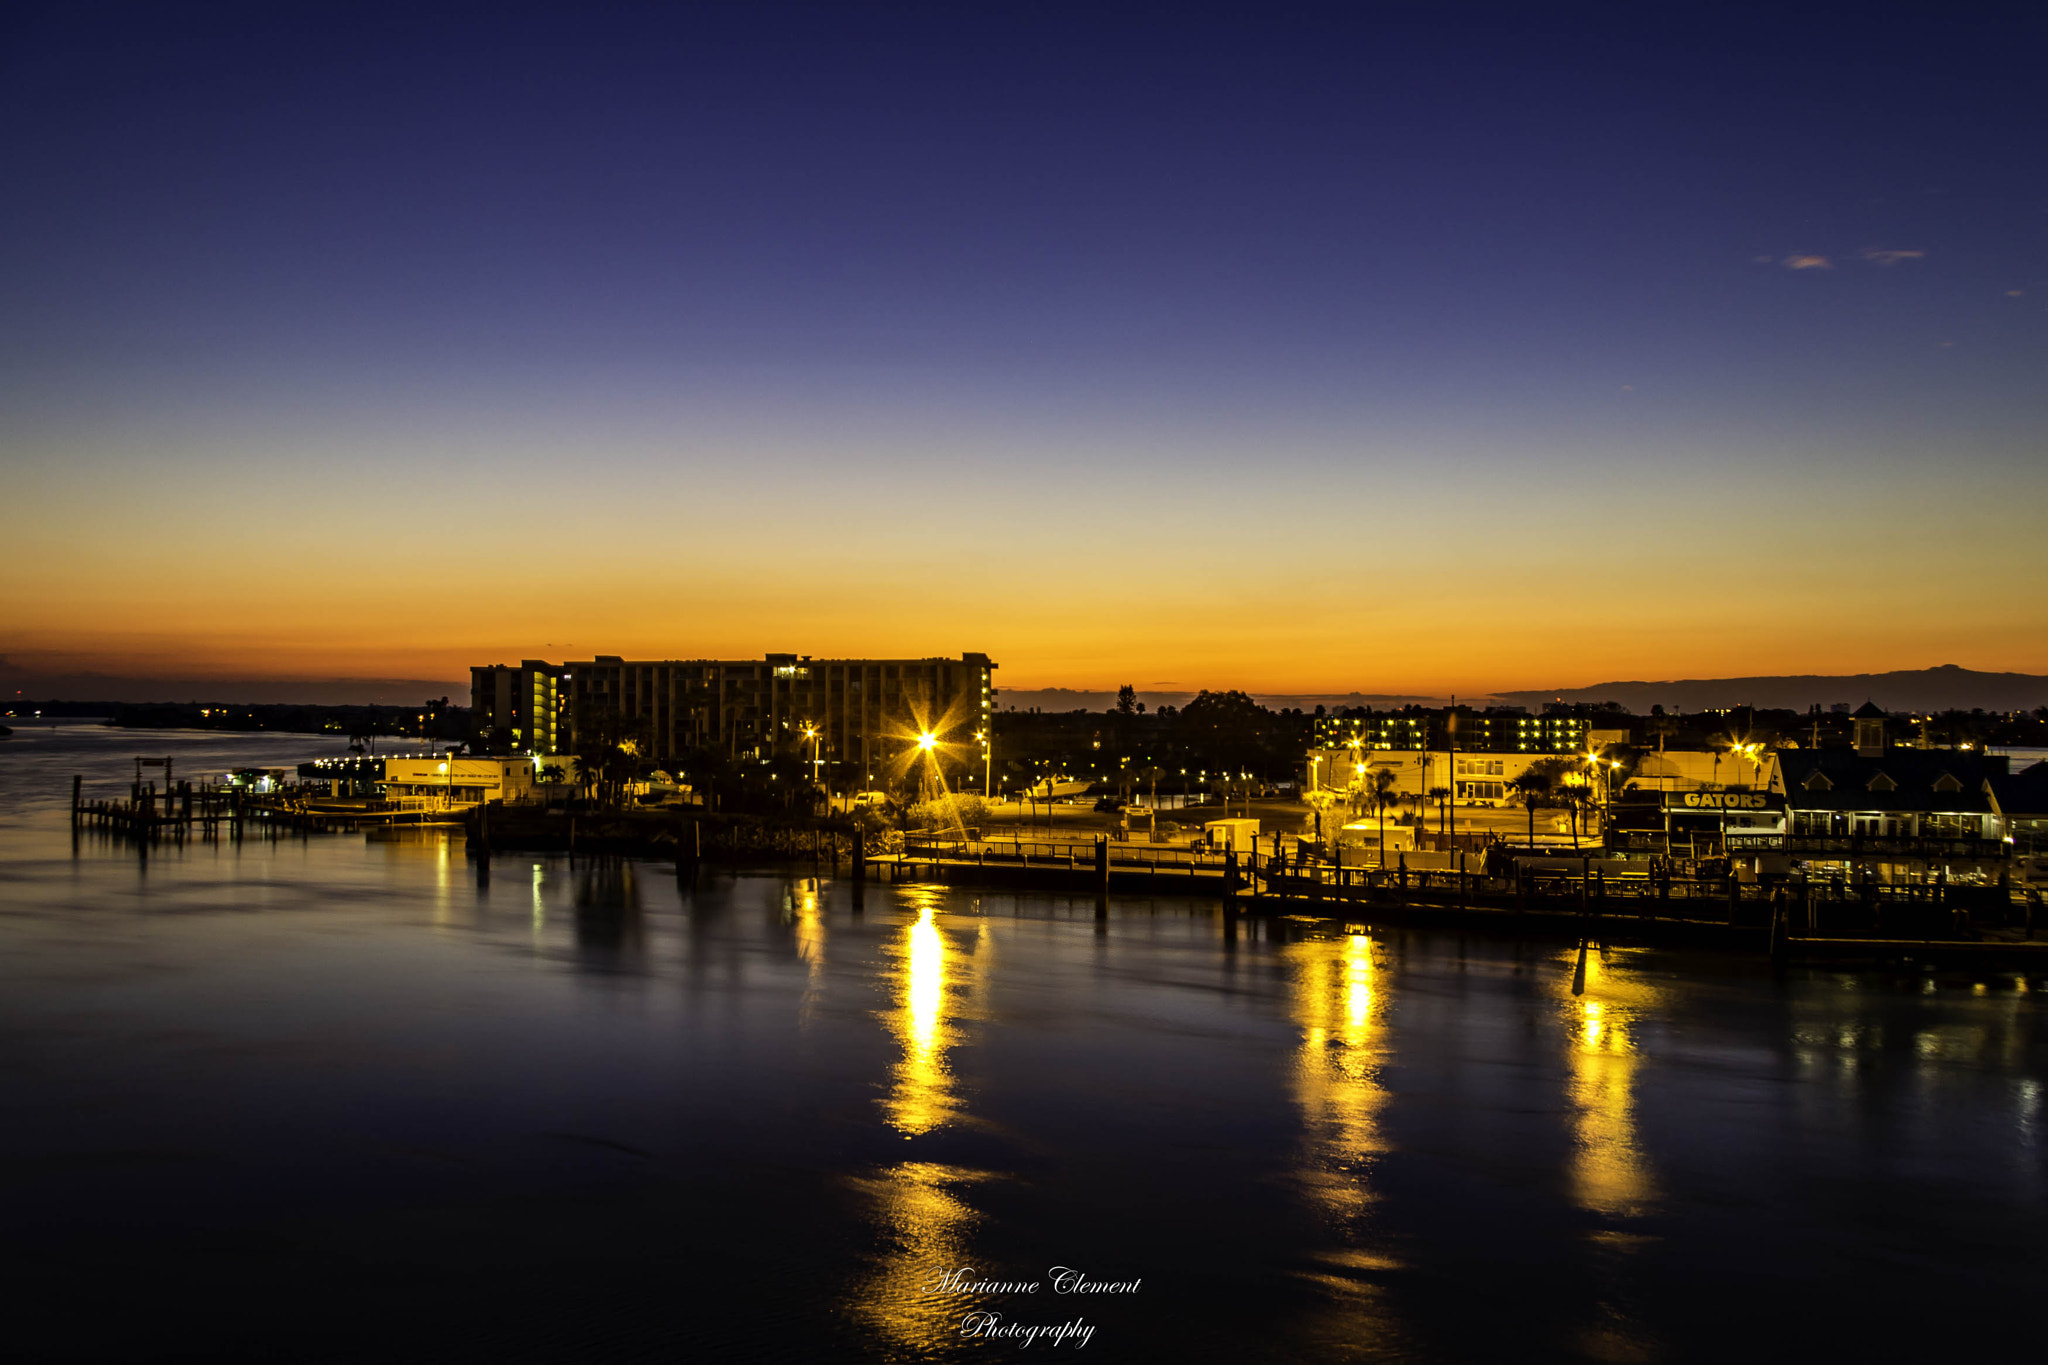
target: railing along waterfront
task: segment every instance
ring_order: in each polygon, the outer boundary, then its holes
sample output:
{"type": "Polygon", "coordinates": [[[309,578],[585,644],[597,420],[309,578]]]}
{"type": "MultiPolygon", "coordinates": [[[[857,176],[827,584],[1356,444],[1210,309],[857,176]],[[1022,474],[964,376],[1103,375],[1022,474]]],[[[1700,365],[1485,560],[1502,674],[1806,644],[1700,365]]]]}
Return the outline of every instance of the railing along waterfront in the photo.
{"type": "Polygon", "coordinates": [[[1936,881],[1911,885],[1812,878],[1780,878],[1748,882],[1735,877],[1609,876],[1602,870],[1574,873],[1546,869],[1505,875],[1427,870],[1342,868],[1316,862],[1274,864],[1262,872],[1266,893],[1311,901],[1454,904],[1524,911],[1546,911],[1645,919],[1711,920],[1733,925],[1766,926],[1781,912],[1790,932],[1848,937],[1940,937],[1986,929],[2022,928],[2029,938],[2043,905],[2039,889],[2003,884],[1936,881]]]}
{"type": "MultiPolygon", "coordinates": [[[[1094,867],[1098,849],[1096,842],[995,839],[920,838],[912,836],[905,839],[903,857],[912,860],[948,859],[988,865],[1094,867]]],[[[1132,844],[1108,842],[1108,865],[1111,869],[1222,874],[1229,868],[1229,854],[1194,850],[1184,846],[1132,844]]]]}
{"type": "Polygon", "coordinates": [[[912,840],[906,843],[904,859],[939,863],[1181,875],[1211,890],[1242,890],[1265,901],[1329,913],[1350,905],[1582,916],[1619,922],[1680,921],[1762,929],[1781,919],[1788,933],[1849,938],[1951,939],[1992,931],[2021,928],[2029,938],[2042,902],[2038,891],[2017,885],[1938,880],[1917,885],[1794,877],[1745,880],[1736,876],[1675,875],[1668,869],[1618,874],[1588,865],[1583,871],[1548,868],[1508,871],[1346,867],[1310,858],[1270,858],[1249,851],[1236,855],[1170,847],[1007,840],[912,840]]]}

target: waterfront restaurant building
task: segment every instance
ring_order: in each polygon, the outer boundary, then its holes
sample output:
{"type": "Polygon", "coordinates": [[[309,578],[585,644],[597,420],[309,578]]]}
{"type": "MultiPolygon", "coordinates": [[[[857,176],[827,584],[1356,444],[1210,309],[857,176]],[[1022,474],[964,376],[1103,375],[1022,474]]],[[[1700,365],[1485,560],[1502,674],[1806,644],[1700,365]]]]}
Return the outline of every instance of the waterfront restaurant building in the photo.
{"type": "Polygon", "coordinates": [[[536,771],[535,759],[526,756],[480,757],[437,754],[431,755],[384,758],[381,788],[384,799],[428,809],[463,808],[494,800],[519,801],[532,798],[536,771]]]}
{"type": "Polygon", "coordinates": [[[574,727],[604,714],[644,736],[653,757],[666,758],[705,748],[733,759],[764,759],[780,748],[816,762],[819,778],[837,789],[862,790],[903,778],[923,734],[934,736],[933,758],[957,789],[979,791],[987,774],[996,664],[984,653],[965,653],[957,658],[889,659],[827,659],[795,654],[770,654],[759,660],[629,660],[614,655],[567,663],[564,701],[573,732],[564,743],[574,747],[574,727]]]}
{"type": "Polygon", "coordinates": [[[2008,759],[1975,751],[1892,748],[1886,740],[1884,713],[1868,703],[1855,714],[1855,749],[1782,750],[1778,755],[1776,791],[1783,797],[1787,812],[1782,849],[1814,875],[1892,883],[1994,880],[2011,869],[2011,849],[1992,791],[2008,774],[2008,759]]]}
{"type": "Polygon", "coordinates": [[[2004,837],[2013,858],[2015,877],[2032,886],[2048,885],[2048,762],[2037,762],[2017,773],[1990,778],[1992,806],[2004,824],[2004,837]]]}

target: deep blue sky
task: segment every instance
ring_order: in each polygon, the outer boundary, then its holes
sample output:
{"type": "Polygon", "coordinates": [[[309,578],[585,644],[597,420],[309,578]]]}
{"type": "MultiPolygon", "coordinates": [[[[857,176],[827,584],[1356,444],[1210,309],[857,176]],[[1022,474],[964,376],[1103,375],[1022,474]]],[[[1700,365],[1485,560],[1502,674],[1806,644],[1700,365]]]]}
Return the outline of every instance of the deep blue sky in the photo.
{"type": "MultiPolygon", "coordinates": [[[[286,650],[295,668],[365,647],[444,671],[472,652],[530,653],[568,633],[582,651],[735,652],[919,635],[895,605],[922,586],[982,615],[916,647],[1009,650],[1020,682],[1399,688],[1566,684],[1583,668],[1629,675],[1972,664],[2048,667],[2038,631],[2011,632],[1970,586],[2038,579],[2048,359],[2042,20],[2005,11],[1456,7],[810,7],[142,8],[67,5],[9,12],[0,90],[0,430],[25,532],[111,568],[103,591],[47,577],[0,599],[11,654],[122,667],[175,655],[232,670],[311,594],[333,615],[286,650]],[[660,546],[668,616],[647,601],[600,619],[523,563],[495,619],[403,639],[378,617],[389,587],[472,561],[392,523],[365,593],[307,571],[202,611],[121,594],[117,570],[147,527],[208,525],[250,553],[307,516],[389,503],[396,488],[426,508],[537,525],[565,543],[660,546]],[[1638,614],[1670,596],[1594,566],[1691,550],[1728,556],[1696,632],[1614,630],[1578,654],[1523,628],[1529,607],[1623,595],[1638,614]],[[1145,601],[1185,592],[1266,624],[1230,654],[1201,622],[1130,624],[1096,610],[1090,557],[1103,547],[1155,577],[1145,601]],[[1046,601],[1004,604],[931,576],[993,548],[1037,554],[1046,601]],[[1357,617],[1342,641],[1272,619],[1279,601],[1357,617]],[[1222,545],[1263,565],[1255,582],[1190,549],[1222,545]],[[765,526],[788,543],[768,564],[752,553],[765,526]]],[[[650,589],[646,574],[589,569],[603,594],[650,589]]]]}

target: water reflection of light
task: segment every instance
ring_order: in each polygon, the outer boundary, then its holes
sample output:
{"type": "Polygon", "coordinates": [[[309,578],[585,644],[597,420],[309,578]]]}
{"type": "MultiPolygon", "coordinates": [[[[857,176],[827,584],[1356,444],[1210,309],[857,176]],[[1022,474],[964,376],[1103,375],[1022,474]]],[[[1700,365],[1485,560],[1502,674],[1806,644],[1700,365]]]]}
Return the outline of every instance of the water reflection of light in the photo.
{"type": "Polygon", "coordinates": [[[982,1173],[936,1163],[905,1161],[864,1186],[879,1207],[881,1231],[888,1249],[871,1280],[857,1290],[851,1304],[884,1338],[918,1358],[924,1358],[958,1339],[960,1318],[973,1305],[959,1295],[935,1293],[933,1286],[943,1276],[974,1263],[966,1238],[980,1217],[962,1197],[969,1186],[984,1178],[982,1173]]]}
{"type": "Polygon", "coordinates": [[[545,907],[543,891],[543,868],[540,862],[536,861],[532,868],[531,889],[532,905],[531,916],[532,926],[531,931],[533,944],[537,948],[542,944],[545,927],[545,907]]]}
{"type": "Polygon", "coordinates": [[[1376,1119],[1387,1093],[1379,1082],[1380,1038],[1384,1009],[1372,939],[1361,934],[1338,939],[1291,943],[1285,951],[1293,967],[1293,1012],[1301,1038],[1294,1069],[1296,1100],[1301,1109],[1311,1159],[1301,1174],[1319,1200],[1332,1212],[1350,1214],[1360,1211],[1372,1196],[1366,1181],[1372,1160],[1384,1150],[1376,1119]]]}
{"type": "Polygon", "coordinates": [[[434,920],[437,926],[446,926],[450,920],[451,896],[450,840],[445,835],[436,841],[435,880],[435,901],[434,920]]]}
{"type": "Polygon", "coordinates": [[[808,1024],[821,987],[825,963],[825,923],[820,894],[814,882],[805,882],[794,891],[788,905],[793,919],[794,943],[799,960],[805,963],[807,970],[806,988],[799,1010],[800,1021],[808,1024]]]}
{"type": "Polygon", "coordinates": [[[915,903],[919,917],[905,929],[897,954],[901,968],[896,1008],[889,1022],[904,1052],[895,1069],[895,1084],[887,1105],[889,1123],[908,1136],[926,1133],[949,1119],[952,1105],[951,1082],[944,1054],[950,1039],[946,1021],[948,950],[943,934],[934,921],[937,893],[924,893],[915,903]]]}
{"type": "MultiPolygon", "coordinates": [[[[877,1204],[886,1250],[871,1282],[859,1289],[852,1304],[880,1335],[907,1353],[924,1357],[956,1340],[964,1300],[930,1289],[938,1277],[973,1263],[965,1239],[979,1217],[963,1196],[982,1173],[937,1163],[912,1160],[890,1166],[864,1185],[877,1204]]],[[[889,1123],[908,1139],[936,1130],[959,1117],[945,1051],[956,1042],[950,1020],[958,1009],[958,957],[935,920],[944,893],[935,888],[906,888],[906,906],[917,914],[888,948],[892,1007],[884,1018],[901,1049],[884,1109],[889,1123]]]]}
{"type": "MultiPolygon", "coordinates": [[[[1585,997],[1565,997],[1568,1066],[1567,1097],[1571,1106],[1574,1142],[1570,1174],[1576,1199],[1583,1207],[1613,1217],[1635,1217],[1650,1210],[1657,1194],[1650,1167],[1640,1147],[1634,1125],[1634,1082],[1639,1059],[1634,1035],[1642,1007],[1652,1001],[1652,991],[1625,975],[1613,972],[1596,954],[1588,954],[1585,997]]],[[[1569,967],[1560,977],[1560,991],[1569,975],[1569,967]]]]}

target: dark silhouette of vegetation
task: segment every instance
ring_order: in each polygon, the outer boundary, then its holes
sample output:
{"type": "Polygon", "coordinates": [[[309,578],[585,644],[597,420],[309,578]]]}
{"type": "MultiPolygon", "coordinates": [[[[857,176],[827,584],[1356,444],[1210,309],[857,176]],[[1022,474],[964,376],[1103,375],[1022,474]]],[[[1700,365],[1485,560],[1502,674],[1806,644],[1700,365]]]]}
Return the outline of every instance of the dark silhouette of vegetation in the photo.
{"type": "Polygon", "coordinates": [[[1271,714],[1241,691],[1212,692],[1204,690],[1179,711],[1174,723],[1179,741],[1207,757],[1217,767],[1231,772],[1262,767],[1266,753],[1263,741],[1271,714]]]}
{"type": "Polygon", "coordinates": [[[622,804],[624,786],[642,775],[648,766],[644,758],[646,737],[644,726],[621,715],[614,706],[590,704],[577,707],[574,728],[579,787],[599,808],[612,809],[622,804]]]}
{"type": "Polygon", "coordinates": [[[1540,805],[1547,804],[1553,784],[1551,775],[1539,765],[1533,765],[1508,783],[1508,787],[1525,808],[1528,820],[1528,838],[1531,848],[1535,846],[1534,829],[1534,811],[1540,805]]]}
{"type": "Polygon", "coordinates": [[[1402,796],[1395,790],[1398,780],[1396,773],[1386,767],[1372,770],[1367,793],[1368,799],[1377,817],[1379,846],[1379,861],[1381,866],[1385,866],[1385,828],[1386,812],[1400,802],[1402,796]]]}
{"type": "Polygon", "coordinates": [[[235,732],[266,731],[329,735],[352,748],[365,749],[377,738],[395,738],[432,743],[461,743],[470,737],[468,709],[451,705],[445,697],[419,706],[272,704],[74,702],[67,701],[13,702],[8,709],[16,716],[40,711],[46,719],[100,719],[114,728],[177,729],[235,732]]]}
{"type": "Polygon", "coordinates": [[[1436,804],[1438,808],[1439,834],[1444,833],[1448,817],[1448,804],[1453,792],[1451,788],[1439,784],[1429,788],[1426,794],[1428,799],[1436,804]]]}

